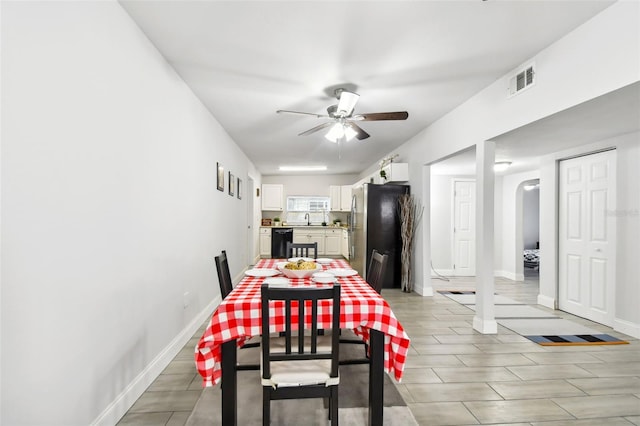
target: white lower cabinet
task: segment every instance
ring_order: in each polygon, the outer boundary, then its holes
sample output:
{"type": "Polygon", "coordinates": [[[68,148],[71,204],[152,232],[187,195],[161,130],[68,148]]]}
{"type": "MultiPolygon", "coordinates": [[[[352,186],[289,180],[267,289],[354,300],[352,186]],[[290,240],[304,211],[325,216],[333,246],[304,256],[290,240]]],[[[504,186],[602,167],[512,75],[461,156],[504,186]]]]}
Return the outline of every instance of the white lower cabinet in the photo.
{"type": "Polygon", "coordinates": [[[271,257],[271,228],[261,227],[259,233],[259,237],[260,257],[271,257]]]}
{"type": "Polygon", "coordinates": [[[349,235],[348,230],[344,229],[346,230],[342,230],[342,235],[341,252],[342,256],[346,259],[349,260],[349,235]]]}
{"type": "Polygon", "coordinates": [[[348,259],[349,249],[348,238],[348,234],[347,230],[339,228],[311,229],[307,228],[294,228],[293,235],[293,243],[309,243],[318,242],[318,256],[342,256],[348,259]]]}
{"type": "Polygon", "coordinates": [[[341,255],[341,251],[342,229],[328,229],[325,232],[324,255],[341,255]]]}
{"type": "Polygon", "coordinates": [[[322,255],[325,254],[325,231],[323,230],[307,229],[303,228],[299,229],[294,228],[293,235],[293,243],[311,243],[318,242],[318,255],[322,255]]]}

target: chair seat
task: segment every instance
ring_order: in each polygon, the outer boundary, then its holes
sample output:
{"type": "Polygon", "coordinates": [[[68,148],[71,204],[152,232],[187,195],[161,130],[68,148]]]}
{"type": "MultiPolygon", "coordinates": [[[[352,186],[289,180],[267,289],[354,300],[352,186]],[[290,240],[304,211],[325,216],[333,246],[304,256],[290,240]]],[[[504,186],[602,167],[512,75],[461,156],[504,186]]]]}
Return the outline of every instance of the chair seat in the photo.
{"type": "Polygon", "coordinates": [[[331,360],[309,360],[307,361],[280,361],[271,363],[271,379],[262,379],[262,386],[281,387],[293,387],[325,384],[323,385],[327,386],[339,385],[339,377],[330,377],[331,367],[331,360]]]}
{"type": "MultiPolygon", "coordinates": [[[[339,379],[330,377],[331,365],[331,360],[290,361],[277,361],[271,363],[271,379],[262,379],[262,386],[283,387],[290,387],[320,384],[325,384],[328,386],[334,385],[339,383],[339,379]]],[[[317,349],[318,353],[327,353],[331,351],[331,335],[325,335],[317,337],[317,349]]],[[[285,352],[285,339],[281,337],[271,337],[270,344],[271,353],[285,352]]],[[[305,336],[305,352],[309,352],[311,345],[311,337],[305,336]]],[[[294,352],[298,348],[291,348],[294,352]]]]}

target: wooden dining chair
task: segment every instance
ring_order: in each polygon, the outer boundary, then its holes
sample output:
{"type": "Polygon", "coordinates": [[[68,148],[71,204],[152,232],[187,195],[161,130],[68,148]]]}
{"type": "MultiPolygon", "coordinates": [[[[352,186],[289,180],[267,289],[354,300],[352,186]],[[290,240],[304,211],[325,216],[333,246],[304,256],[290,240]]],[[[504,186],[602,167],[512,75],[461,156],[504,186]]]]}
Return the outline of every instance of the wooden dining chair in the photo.
{"type": "Polygon", "coordinates": [[[227,259],[226,250],[223,250],[220,255],[215,257],[215,261],[219,283],[222,299],[225,299],[229,293],[233,290],[233,283],[231,277],[227,259]]]}
{"type": "Polygon", "coordinates": [[[329,344],[323,344],[321,340],[327,338],[318,334],[318,317],[327,315],[324,309],[319,313],[319,301],[332,300],[331,318],[332,330],[339,330],[340,322],[340,284],[329,287],[271,287],[264,283],[261,288],[262,318],[262,338],[261,381],[263,388],[263,425],[270,425],[270,400],[313,398],[329,398],[329,416],[332,425],[338,425],[339,345],[339,333],[332,333],[329,344]],[[284,339],[275,340],[269,337],[270,326],[283,318],[271,318],[272,301],[284,303],[284,320],[285,328],[284,339]],[[305,318],[311,318],[311,323],[305,327],[305,318]],[[293,323],[292,318],[297,319],[297,323],[293,323]]]}
{"type": "Polygon", "coordinates": [[[286,247],[287,258],[296,257],[312,257],[317,260],[318,252],[317,242],[311,243],[297,243],[287,242],[286,247]],[[313,256],[309,255],[310,250],[313,250],[313,256]]]}
{"type": "MultiPolygon", "coordinates": [[[[215,260],[217,272],[222,299],[224,300],[233,289],[233,284],[230,272],[226,250],[222,250],[221,254],[215,257],[215,260]]],[[[252,338],[243,345],[242,349],[254,348],[260,346],[260,341],[256,338],[252,338]]],[[[236,367],[240,370],[258,370],[258,364],[252,364],[240,365],[240,364],[236,367]]]]}
{"type": "MultiPolygon", "coordinates": [[[[388,254],[381,255],[378,251],[374,249],[372,255],[366,275],[366,281],[377,293],[381,294],[382,285],[388,259],[388,254]]],[[[365,358],[349,359],[341,361],[341,365],[361,364],[365,364],[369,362],[368,353],[368,346],[363,340],[350,330],[341,330],[341,336],[340,343],[349,344],[360,344],[365,346],[365,358]]]]}
{"type": "Polygon", "coordinates": [[[366,280],[374,290],[380,294],[382,289],[382,286],[389,256],[386,254],[380,254],[377,250],[373,249],[371,259],[367,271],[366,276],[366,280]]]}

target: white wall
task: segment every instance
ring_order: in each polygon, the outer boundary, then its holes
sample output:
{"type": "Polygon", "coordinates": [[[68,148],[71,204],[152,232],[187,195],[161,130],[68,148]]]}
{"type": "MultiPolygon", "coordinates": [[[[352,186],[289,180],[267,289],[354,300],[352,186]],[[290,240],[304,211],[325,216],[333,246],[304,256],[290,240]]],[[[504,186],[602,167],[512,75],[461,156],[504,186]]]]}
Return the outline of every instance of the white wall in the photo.
{"type": "Polygon", "coordinates": [[[607,212],[616,216],[616,296],[614,325],[615,329],[635,337],[640,337],[640,291],[637,278],[637,255],[640,251],[640,172],[640,133],[635,132],[573,149],[555,153],[543,158],[540,179],[540,219],[542,225],[540,231],[540,294],[538,298],[539,303],[552,307],[556,304],[557,268],[556,262],[558,241],[557,232],[558,225],[556,216],[558,179],[557,172],[557,161],[564,158],[569,158],[610,148],[616,148],[616,194],[617,206],[615,212],[607,212]]]}
{"type": "Polygon", "coordinates": [[[611,212],[617,216],[617,246],[616,291],[618,295],[615,306],[616,328],[640,339],[640,285],[638,285],[638,270],[637,257],[640,252],[640,132],[622,137],[615,141],[617,150],[616,162],[617,168],[616,182],[618,187],[616,197],[617,207],[616,212],[611,212]]]}
{"type": "Polygon", "coordinates": [[[453,237],[452,233],[454,217],[452,192],[453,188],[453,177],[446,175],[431,175],[431,196],[430,200],[431,210],[431,262],[436,272],[442,275],[453,275],[453,247],[452,245],[453,237]]]}
{"type": "Polygon", "coordinates": [[[539,188],[535,188],[531,190],[523,192],[523,241],[525,249],[536,249],[539,242],[539,188]]]}
{"type": "MultiPolygon", "coordinates": [[[[423,188],[423,182],[430,182],[422,174],[424,166],[471,147],[480,141],[484,141],[633,83],[640,79],[640,40],[637,35],[640,24],[640,3],[623,1],[616,3],[566,36],[526,61],[535,60],[538,78],[535,86],[512,98],[506,96],[509,73],[430,126],[390,154],[398,154],[401,160],[409,163],[412,194],[429,194],[430,188],[423,188]],[[589,72],[576,72],[576,70],[589,70],[589,72]]],[[[422,294],[429,294],[430,276],[428,265],[431,253],[423,247],[431,245],[427,242],[416,245],[415,257],[424,261],[416,263],[416,277],[424,282],[416,282],[415,290],[422,294]]],[[[544,192],[543,177],[553,171],[548,163],[540,168],[541,185],[540,194],[541,216],[541,227],[554,215],[553,191],[544,192]]],[[[540,275],[541,289],[554,283],[542,270],[555,271],[555,261],[546,259],[540,275]]],[[[636,311],[631,312],[625,303],[618,312],[625,321],[630,321],[633,327],[640,324],[636,311]]],[[[636,166],[627,168],[627,175],[640,168],[640,160],[637,155],[624,160],[636,166]]],[[[630,268],[618,272],[618,276],[632,276],[634,270],[628,261],[617,268],[630,268]]],[[[359,176],[363,178],[378,169],[375,162],[359,176]]],[[[504,246],[501,253],[507,253],[508,235],[502,238],[504,246]]],[[[637,303],[638,290],[632,290],[630,296],[637,303]]],[[[542,300],[554,292],[546,288],[542,300]]],[[[554,254],[552,247],[547,253],[554,254]]],[[[543,237],[541,228],[541,251],[543,237]]],[[[422,229],[428,237],[429,231],[422,229]]]]}
{"type": "MultiPolygon", "coordinates": [[[[431,220],[431,261],[436,272],[442,275],[455,275],[453,268],[454,260],[453,228],[454,214],[453,186],[455,180],[475,180],[475,175],[432,175],[430,190],[431,220]]],[[[496,275],[503,275],[502,266],[502,258],[498,255],[502,252],[503,230],[503,211],[502,176],[496,176],[494,197],[495,201],[495,207],[494,212],[496,225],[494,231],[496,257],[494,263],[496,275]]],[[[432,276],[436,274],[432,270],[432,276]]]]}
{"type": "Polygon", "coordinates": [[[116,2],[2,2],[2,190],[1,195],[2,279],[2,425],[61,425],[114,424],[191,336],[220,300],[213,258],[223,248],[230,252],[232,274],[240,274],[247,257],[246,220],[246,202],[216,190],[216,161],[246,182],[250,172],[259,183],[260,176],[244,155],[116,2]],[[189,306],[182,307],[184,293],[189,306]]]}
{"type": "MultiPolygon", "coordinates": [[[[351,185],[356,182],[357,176],[349,174],[338,174],[334,175],[293,175],[263,176],[261,182],[271,184],[284,184],[284,195],[285,201],[287,196],[317,196],[330,197],[330,185],[351,185]]],[[[327,217],[329,222],[337,219],[346,223],[348,216],[348,212],[328,212],[327,217]]],[[[261,213],[263,218],[273,218],[277,216],[283,216],[283,213],[265,211],[261,213]]]]}
{"type": "Polygon", "coordinates": [[[355,183],[358,175],[344,174],[338,175],[306,175],[308,176],[296,175],[262,176],[262,182],[272,184],[284,184],[284,197],[290,196],[300,195],[307,196],[324,196],[328,197],[330,194],[329,187],[332,185],[351,185],[355,183]]]}

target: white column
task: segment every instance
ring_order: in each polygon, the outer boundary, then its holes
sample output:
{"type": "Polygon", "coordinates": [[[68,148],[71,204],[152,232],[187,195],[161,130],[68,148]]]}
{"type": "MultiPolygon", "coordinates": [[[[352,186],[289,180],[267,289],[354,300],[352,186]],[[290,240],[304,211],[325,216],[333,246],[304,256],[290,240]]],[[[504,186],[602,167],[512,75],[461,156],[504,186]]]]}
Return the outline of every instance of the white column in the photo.
{"type": "Polygon", "coordinates": [[[483,334],[497,334],[497,323],[495,319],[494,294],[494,174],[493,166],[495,161],[495,143],[490,141],[484,141],[476,144],[476,281],[476,312],[473,321],[473,328],[483,334]]]}
{"type": "Polygon", "coordinates": [[[431,227],[430,222],[431,221],[430,214],[430,202],[431,199],[430,190],[431,173],[429,164],[422,167],[422,201],[424,208],[421,224],[422,232],[422,280],[421,284],[416,283],[415,291],[422,296],[433,296],[433,288],[431,274],[431,236],[430,231],[431,227]]]}

